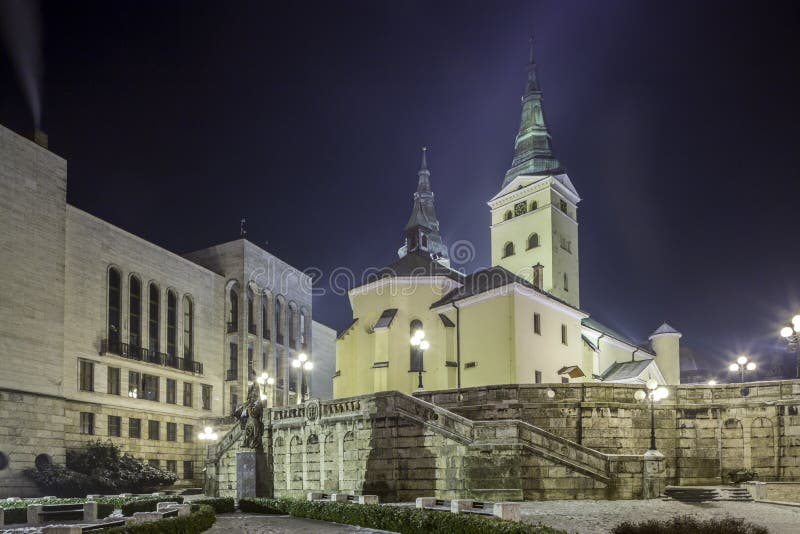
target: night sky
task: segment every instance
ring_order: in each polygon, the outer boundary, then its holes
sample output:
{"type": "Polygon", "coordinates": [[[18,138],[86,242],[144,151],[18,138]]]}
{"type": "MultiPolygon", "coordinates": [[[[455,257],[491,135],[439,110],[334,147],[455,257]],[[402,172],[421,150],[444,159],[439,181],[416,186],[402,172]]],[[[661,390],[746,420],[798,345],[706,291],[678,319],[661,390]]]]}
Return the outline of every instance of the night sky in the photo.
{"type": "MultiPolygon", "coordinates": [[[[722,366],[735,352],[748,351],[756,358],[781,347],[776,331],[800,308],[799,178],[798,7],[777,2],[583,1],[521,2],[163,2],[43,2],[42,121],[53,151],[69,160],[68,202],[179,254],[238,238],[240,217],[247,217],[248,238],[298,268],[316,267],[328,276],[336,266],[361,271],[393,262],[411,206],[421,146],[427,145],[437,210],[446,242],[472,241],[477,254],[473,261],[455,266],[469,271],[489,265],[489,211],[485,202],[497,192],[511,160],[525,78],[529,34],[535,34],[538,71],[554,148],[583,199],[579,206],[582,307],[599,320],[639,341],[666,320],[679,330],[705,366],[722,366]]],[[[31,112],[11,58],[10,36],[0,57],[0,123],[26,135],[32,130],[31,112]]],[[[314,318],[340,330],[351,318],[347,297],[328,294],[314,299],[314,318]]],[[[24,21],[7,17],[3,26],[19,34],[24,21]]]]}

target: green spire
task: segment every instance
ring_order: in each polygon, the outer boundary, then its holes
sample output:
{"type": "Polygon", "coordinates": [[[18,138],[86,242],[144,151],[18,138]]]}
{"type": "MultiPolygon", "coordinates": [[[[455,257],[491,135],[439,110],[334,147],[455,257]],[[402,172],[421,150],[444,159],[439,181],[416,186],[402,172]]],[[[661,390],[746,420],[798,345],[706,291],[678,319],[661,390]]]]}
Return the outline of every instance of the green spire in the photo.
{"type": "Polygon", "coordinates": [[[513,160],[510,168],[507,172],[503,184],[503,188],[516,177],[525,174],[545,174],[557,172],[561,169],[561,164],[552,153],[551,138],[544,121],[542,106],[542,94],[536,74],[533,47],[533,37],[530,37],[530,52],[526,85],[522,101],[522,113],[519,131],[516,137],[513,160]]]}

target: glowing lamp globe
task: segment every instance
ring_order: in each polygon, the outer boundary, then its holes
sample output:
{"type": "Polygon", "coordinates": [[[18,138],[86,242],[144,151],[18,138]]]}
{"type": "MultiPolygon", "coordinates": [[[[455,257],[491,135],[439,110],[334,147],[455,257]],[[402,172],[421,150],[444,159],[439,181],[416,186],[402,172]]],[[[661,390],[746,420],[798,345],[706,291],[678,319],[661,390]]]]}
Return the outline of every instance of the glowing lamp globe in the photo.
{"type": "Polygon", "coordinates": [[[292,363],[292,367],[296,368],[300,368],[301,367],[301,363],[300,360],[296,359],[293,359],[291,363],[292,363]]]}
{"type": "Polygon", "coordinates": [[[796,316],[792,317],[791,321],[793,324],[794,325],[800,325],[800,315],[794,315],[796,316]]]}
{"type": "Polygon", "coordinates": [[[298,360],[301,362],[305,362],[309,359],[308,358],[307,354],[303,352],[298,355],[298,360]]]}
{"type": "Polygon", "coordinates": [[[419,345],[419,348],[424,351],[425,350],[426,350],[430,347],[430,343],[426,340],[422,340],[419,345]]]}
{"type": "Polygon", "coordinates": [[[739,365],[734,363],[729,366],[729,370],[732,372],[738,371],[739,369],[739,365]]]}
{"type": "Polygon", "coordinates": [[[207,436],[208,435],[212,434],[213,428],[209,426],[208,426],[204,428],[204,432],[207,436]]]}
{"type": "Polygon", "coordinates": [[[274,378],[270,377],[266,379],[267,386],[268,385],[274,385],[275,381],[274,378]]]}
{"type": "Polygon", "coordinates": [[[711,385],[712,386],[717,384],[716,380],[712,380],[714,379],[708,381],[708,385],[711,385]]]}
{"type": "Polygon", "coordinates": [[[647,380],[646,385],[647,389],[651,390],[655,390],[658,386],[658,383],[656,379],[650,378],[652,379],[647,380]]]}
{"type": "Polygon", "coordinates": [[[755,370],[756,366],[756,363],[754,362],[749,362],[748,364],[747,362],[746,369],[749,371],[755,370]]]}
{"type": "Polygon", "coordinates": [[[667,388],[661,387],[657,388],[654,393],[655,397],[655,400],[661,400],[666,398],[669,396],[669,392],[667,388]]]}
{"type": "Polygon", "coordinates": [[[746,364],[748,359],[746,356],[742,355],[743,356],[739,356],[736,361],[740,365],[744,365],[746,364]]]}
{"type": "Polygon", "coordinates": [[[260,400],[262,401],[266,401],[267,399],[267,395],[262,393],[261,395],[260,393],[260,400]]]}
{"type": "Polygon", "coordinates": [[[304,370],[308,371],[312,370],[314,366],[313,363],[314,362],[308,361],[306,362],[305,362],[303,366],[304,370]]]}
{"type": "Polygon", "coordinates": [[[780,332],[780,334],[783,338],[787,338],[791,336],[793,332],[793,328],[786,326],[788,327],[783,327],[780,332]]]}
{"type": "Polygon", "coordinates": [[[635,400],[640,401],[640,402],[644,400],[647,394],[644,390],[637,390],[634,395],[635,400]]]}
{"type": "Polygon", "coordinates": [[[550,389],[549,388],[546,392],[547,397],[551,399],[555,397],[556,394],[554,390],[550,389]]]}
{"type": "Polygon", "coordinates": [[[412,346],[419,346],[421,342],[421,339],[415,336],[411,338],[410,342],[412,346]]]}

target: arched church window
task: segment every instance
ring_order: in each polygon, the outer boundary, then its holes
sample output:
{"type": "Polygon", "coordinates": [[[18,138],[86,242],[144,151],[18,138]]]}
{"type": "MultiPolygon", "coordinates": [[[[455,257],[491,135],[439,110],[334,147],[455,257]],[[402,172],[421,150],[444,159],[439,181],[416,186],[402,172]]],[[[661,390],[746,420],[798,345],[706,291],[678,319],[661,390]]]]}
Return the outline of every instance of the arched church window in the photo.
{"type": "Polygon", "coordinates": [[[228,328],[227,329],[228,333],[237,332],[239,320],[238,315],[238,295],[237,291],[233,288],[230,289],[229,300],[230,304],[228,328]]]}
{"type": "Polygon", "coordinates": [[[506,257],[511,256],[515,254],[514,248],[514,244],[511,242],[507,242],[504,246],[504,252],[503,257],[506,257]]]}
{"type": "Polygon", "coordinates": [[[511,210],[509,210],[505,213],[504,220],[508,220],[512,219],[513,215],[513,214],[511,210]]]}
{"type": "Polygon", "coordinates": [[[538,202],[536,201],[532,201],[530,204],[530,211],[535,211],[537,208],[538,210],[538,202]]]}
{"type": "Polygon", "coordinates": [[[159,352],[160,348],[160,289],[155,283],[151,283],[149,287],[149,326],[148,330],[149,344],[149,350],[152,352],[159,352]]]}
{"type": "Polygon", "coordinates": [[[130,279],[129,296],[129,346],[137,348],[141,346],[141,283],[138,277],[132,275],[130,279]]]}
{"type": "Polygon", "coordinates": [[[428,239],[427,235],[422,235],[421,238],[421,249],[423,250],[427,250],[428,246],[428,239]]]}
{"type": "Polygon", "coordinates": [[[121,278],[120,271],[115,268],[110,268],[108,272],[108,333],[109,343],[112,351],[119,351],[120,333],[121,283],[121,278]]]}
{"type": "Polygon", "coordinates": [[[527,248],[530,249],[535,248],[539,246],[539,237],[537,233],[532,233],[528,238],[527,244],[527,248]]]}
{"type": "MultiPolygon", "coordinates": [[[[409,371],[417,372],[424,371],[423,366],[423,360],[422,351],[418,346],[410,345],[410,367],[409,371]]],[[[416,319],[410,322],[410,335],[413,337],[416,332],[423,329],[423,323],[419,320],[416,319]]]]}

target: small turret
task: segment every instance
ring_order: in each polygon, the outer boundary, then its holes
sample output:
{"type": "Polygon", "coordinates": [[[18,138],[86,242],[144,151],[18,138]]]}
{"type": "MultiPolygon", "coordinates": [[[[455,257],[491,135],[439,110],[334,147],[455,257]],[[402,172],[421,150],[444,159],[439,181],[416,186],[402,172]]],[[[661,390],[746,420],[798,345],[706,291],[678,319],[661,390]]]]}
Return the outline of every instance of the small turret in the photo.
{"type": "Polygon", "coordinates": [[[649,336],[652,348],[656,355],[656,362],[665,380],[668,385],[675,385],[680,384],[680,339],[682,334],[665,322],[660,327],[649,336]]]}

